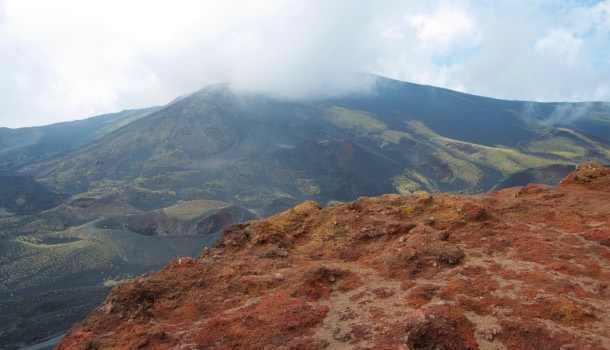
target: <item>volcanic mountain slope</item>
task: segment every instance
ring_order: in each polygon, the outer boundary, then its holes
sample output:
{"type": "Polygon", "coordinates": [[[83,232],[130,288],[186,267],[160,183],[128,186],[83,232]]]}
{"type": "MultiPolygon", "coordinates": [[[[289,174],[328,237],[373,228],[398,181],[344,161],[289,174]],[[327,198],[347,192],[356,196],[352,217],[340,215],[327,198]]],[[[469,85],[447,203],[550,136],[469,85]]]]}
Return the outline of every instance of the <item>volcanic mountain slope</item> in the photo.
{"type": "Polygon", "coordinates": [[[40,212],[57,206],[69,197],[69,195],[56,194],[51,192],[47,188],[36,182],[33,177],[20,176],[0,175],[0,217],[10,216],[14,214],[22,215],[40,212]]]}
{"type": "Polygon", "coordinates": [[[81,323],[73,327],[57,349],[111,348],[116,349],[527,349],[610,349],[610,202],[610,170],[593,163],[581,164],[557,186],[528,185],[475,196],[460,196],[419,191],[409,196],[395,195],[366,198],[324,209],[310,201],[270,218],[230,226],[213,248],[204,250],[199,259],[177,258],[163,269],[114,287],[106,301],[81,323]]]}
{"type": "Polygon", "coordinates": [[[76,317],[63,312],[74,308],[67,302],[73,297],[89,304],[94,299],[80,298],[78,289],[65,295],[71,287],[97,288],[105,281],[113,282],[167,263],[172,256],[196,255],[203,246],[218,236],[197,233],[216,231],[231,221],[273,215],[310,199],[327,206],[359,198],[390,193],[410,194],[417,191],[475,193],[524,180],[534,182],[559,174],[568,166],[591,160],[610,165],[610,106],[606,103],[539,103],[496,100],[433,87],[368,76],[375,81],[369,93],[314,101],[282,101],[263,95],[234,90],[228,85],[212,85],[160,108],[124,112],[71,123],[64,123],[40,128],[0,129],[0,160],[8,172],[29,176],[56,193],[67,193],[72,196],[53,209],[46,210],[66,197],[40,190],[41,198],[32,198],[13,188],[0,206],[0,314],[11,309],[11,315],[0,319],[0,343],[18,347],[64,330],[76,317]],[[47,324],[35,327],[10,320],[39,320],[30,313],[40,307],[55,315],[52,328],[47,324]],[[221,205],[210,212],[205,202],[221,205]],[[14,336],[13,330],[27,336],[21,340],[14,336]],[[9,324],[12,329],[3,332],[2,324],[9,324]]]}
{"type": "Polygon", "coordinates": [[[85,144],[92,140],[103,136],[161,108],[159,107],[152,107],[143,109],[127,110],[116,113],[107,114],[76,121],[58,123],[50,125],[12,129],[0,127],[0,172],[8,171],[30,163],[69,151],[85,144]]]}
{"type": "MultiPolygon", "coordinates": [[[[172,207],[146,212],[134,212],[127,215],[111,215],[76,227],[54,232],[34,232],[8,239],[0,245],[0,298],[36,293],[56,289],[107,285],[113,281],[146,272],[163,266],[175,256],[186,255],[196,256],[204,247],[215,241],[226,226],[255,218],[253,214],[241,208],[222,202],[200,200],[182,203],[172,207]]],[[[29,232],[41,226],[52,226],[52,222],[40,223],[40,221],[53,221],[64,210],[55,210],[47,213],[25,227],[29,232]]]]}
{"type": "Polygon", "coordinates": [[[88,198],[79,198],[70,200],[55,208],[36,215],[5,217],[0,222],[0,349],[17,349],[65,332],[72,324],[86,316],[107,294],[109,287],[124,279],[161,268],[177,256],[197,256],[204,247],[217,240],[223,228],[230,224],[252,219],[256,216],[244,209],[224,202],[198,200],[186,202],[166,208],[142,212],[121,202],[88,198]]]}
{"type": "Polygon", "coordinates": [[[82,194],[88,197],[124,201],[141,210],[150,210],[172,205],[181,200],[209,199],[235,203],[265,217],[307,200],[315,200],[324,205],[387,193],[407,194],[416,191],[478,193],[486,191],[516,172],[531,168],[556,164],[575,165],[588,160],[610,165],[610,107],[604,103],[552,104],[497,100],[377,77],[369,77],[375,80],[371,93],[316,101],[280,101],[263,95],[236,91],[227,85],[213,85],[162,108],[84,146],[63,155],[22,167],[20,173],[36,176],[37,180],[59,193],[82,194]]]}

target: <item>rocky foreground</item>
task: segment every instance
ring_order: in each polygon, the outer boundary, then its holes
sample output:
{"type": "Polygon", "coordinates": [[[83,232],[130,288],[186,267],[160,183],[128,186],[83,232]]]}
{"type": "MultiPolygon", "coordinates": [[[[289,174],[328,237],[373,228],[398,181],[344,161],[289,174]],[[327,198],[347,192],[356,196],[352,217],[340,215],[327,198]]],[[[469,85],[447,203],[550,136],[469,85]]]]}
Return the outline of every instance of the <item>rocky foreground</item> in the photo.
{"type": "Polygon", "coordinates": [[[267,219],[231,226],[213,248],[204,250],[199,259],[178,258],[161,270],[115,287],[105,302],[68,333],[57,349],[168,349],[593,349],[610,349],[610,170],[591,163],[581,165],[557,186],[529,185],[476,196],[460,196],[419,192],[411,196],[389,195],[367,198],[325,209],[311,201],[267,219]]]}

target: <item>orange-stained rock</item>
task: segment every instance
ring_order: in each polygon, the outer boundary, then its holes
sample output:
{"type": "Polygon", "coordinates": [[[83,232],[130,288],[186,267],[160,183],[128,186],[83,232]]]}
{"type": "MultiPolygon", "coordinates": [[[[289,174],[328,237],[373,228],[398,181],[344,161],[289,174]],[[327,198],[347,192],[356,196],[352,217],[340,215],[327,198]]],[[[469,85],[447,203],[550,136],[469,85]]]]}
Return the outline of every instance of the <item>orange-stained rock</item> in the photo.
{"type": "Polygon", "coordinates": [[[74,326],[57,349],[451,349],[610,349],[610,170],[593,163],[582,164],[557,186],[531,185],[474,196],[460,196],[419,192],[411,196],[391,195],[366,198],[324,209],[311,201],[262,221],[253,221],[229,227],[214,247],[204,250],[199,259],[177,258],[163,269],[115,287],[105,302],[81,323],[74,326]]]}

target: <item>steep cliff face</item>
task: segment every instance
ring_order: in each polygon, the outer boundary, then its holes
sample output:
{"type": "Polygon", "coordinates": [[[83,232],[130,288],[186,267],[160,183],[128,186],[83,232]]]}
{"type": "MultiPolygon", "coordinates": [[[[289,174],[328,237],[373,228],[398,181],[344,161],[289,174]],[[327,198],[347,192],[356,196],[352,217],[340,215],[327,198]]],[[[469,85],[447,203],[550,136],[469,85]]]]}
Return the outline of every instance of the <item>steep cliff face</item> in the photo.
{"type": "Polygon", "coordinates": [[[57,349],[117,348],[121,349],[483,349],[610,349],[610,170],[588,162],[581,165],[557,186],[538,185],[513,188],[476,196],[459,196],[418,192],[411,196],[389,195],[367,198],[325,209],[310,201],[269,219],[231,226],[214,247],[204,251],[199,259],[178,258],[163,269],[115,287],[106,301],[80,324],[74,326],[57,349]]]}

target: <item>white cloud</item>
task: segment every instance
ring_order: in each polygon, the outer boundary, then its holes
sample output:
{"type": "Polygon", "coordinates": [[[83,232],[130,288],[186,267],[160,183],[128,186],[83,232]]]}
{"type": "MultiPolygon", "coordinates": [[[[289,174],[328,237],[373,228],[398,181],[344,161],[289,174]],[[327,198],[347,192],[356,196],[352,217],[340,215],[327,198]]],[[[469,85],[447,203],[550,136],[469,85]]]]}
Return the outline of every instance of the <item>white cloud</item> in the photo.
{"type": "Polygon", "coordinates": [[[573,34],[566,30],[553,30],[551,33],[539,39],[535,45],[535,50],[540,53],[550,56],[555,59],[566,62],[570,65],[574,63],[582,45],[582,39],[575,38],[573,34]]]}
{"type": "Polygon", "coordinates": [[[0,0],[0,126],[23,126],[85,117],[130,108],[158,105],[210,83],[228,81],[242,88],[260,90],[279,96],[292,98],[320,94],[338,94],[362,85],[350,72],[365,71],[404,80],[462,90],[466,92],[510,99],[553,100],[610,100],[610,0],[588,5],[578,1],[541,0],[530,2],[499,1],[487,2],[460,0],[419,1],[309,0],[150,1],[0,0]]]}
{"type": "Polygon", "coordinates": [[[418,38],[426,45],[439,45],[440,48],[444,48],[444,45],[449,45],[463,37],[473,33],[475,26],[474,20],[470,16],[465,9],[450,5],[442,5],[438,7],[436,12],[430,15],[426,14],[418,14],[410,18],[409,22],[417,31],[418,38]]]}
{"type": "MultiPolygon", "coordinates": [[[[421,38],[404,42],[401,54],[391,53],[379,60],[387,71],[395,73],[397,78],[462,90],[466,92],[500,98],[545,101],[610,100],[610,96],[603,88],[610,79],[610,37],[605,26],[608,17],[605,13],[610,4],[608,0],[589,6],[577,1],[545,1],[526,2],[480,2],[454,1],[451,6],[459,6],[475,23],[473,33],[469,35],[453,37],[451,43],[438,49],[421,50],[421,38]],[[439,56],[439,50],[447,50],[448,54],[439,56]]],[[[426,14],[425,10],[418,9],[416,13],[426,14]]]]}

